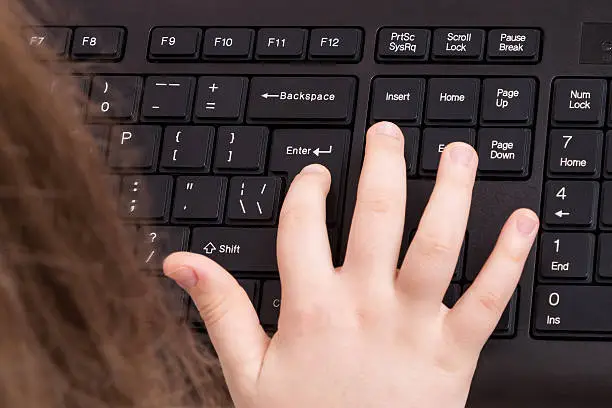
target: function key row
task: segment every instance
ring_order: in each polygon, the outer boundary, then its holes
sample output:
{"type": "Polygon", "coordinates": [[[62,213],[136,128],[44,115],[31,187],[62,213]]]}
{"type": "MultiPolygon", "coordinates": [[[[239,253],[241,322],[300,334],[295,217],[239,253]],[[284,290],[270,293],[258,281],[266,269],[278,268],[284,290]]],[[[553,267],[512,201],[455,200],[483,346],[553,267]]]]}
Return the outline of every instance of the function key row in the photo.
{"type": "Polygon", "coordinates": [[[400,27],[387,27],[381,29],[378,34],[377,49],[377,61],[382,62],[422,61],[429,60],[445,62],[476,62],[485,60],[489,62],[518,63],[531,63],[538,62],[540,58],[541,36],[540,30],[529,28],[509,28],[488,30],[476,28],[439,28],[432,31],[424,28],[400,27]]]}
{"type": "Polygon", "coordinates": [[[534,119],[534,104],[537,86],[534,78],[489,78],[482,81],[477,78],[432,78],[428,80],[421,78],[376,78],[373,83],[370,117],[372,122],[388,120],[403,124],[420,125],[423,121],[422,111],[425,110],[424,122],[429,125],[437,125],[450,123],[461,126],[475,126],[478,122],[478,111],[480,110],[480,124],[511,126],[531,126],[534,119]]]}
{"type": "Polygon", "coordinates": [[[254,58],[258,60],[301,60],[305,59],[323,61],[358,62],[361,58],[363,36],[361,28],[317,28],[313,29],[295,28],[262,28],[258,30],[250,28],[209,28],[205,29],[194,27],[156,27],[151,30],[148,56],[151,61],[198,60],[246,61],[254,58]]]}
{"type": "Polygon", "coordinates": [[[79,27],[74,29],[67,27],[59,27],[37,26],[26,29],[25,34],[27,43],[33,48],[45,47],[57,58],[67,58],[75,60],[119,61],[123,55],[126,36],[126,30],[122,27],[79,27]]]}
{"type": "Polygon", "coordinates": [[[192,120],[203,123],[240,123],[245,117],[248,123],[319,123],[348,124],[352,121],[357,80],[352,77],[255,77],[250,79],[245,77],[219,77],[155,76],[144,78],[137,76],[95,76],[91,84],[89,77],[80,77],[82,87],[92,102],[87,111],[88,121],[95,122],[114,120],[132,122],[138,119],[147,122],[187,122],[192,120]]]}

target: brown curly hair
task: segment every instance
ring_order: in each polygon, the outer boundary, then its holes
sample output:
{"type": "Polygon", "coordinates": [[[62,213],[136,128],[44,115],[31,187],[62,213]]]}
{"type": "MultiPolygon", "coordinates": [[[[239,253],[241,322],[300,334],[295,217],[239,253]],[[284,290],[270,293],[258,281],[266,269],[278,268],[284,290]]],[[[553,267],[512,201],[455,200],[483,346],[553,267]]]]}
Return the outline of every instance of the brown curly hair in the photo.
{"type": "Polygon", "coordinates": [[[194,406],[219,407],[231,405],[216,360],[188,328],[178,323],[169,308],[158,279],[139,271],[133,249],[136,234],[125,229],[116,214],[114,198],[106,184],[104,164],[96,157],[94,143],[77,116],[79,102],[64,67],[46,62],[44,49],[34,55],[24,38],[22,28],[33,23],[18,5],[7,0],[0,0],[0,137],[0,366],[0,407],[85,407],[89,408],[194,406]],[[62,83],[51,90],[51,83],[58,80],[62,83]]]}

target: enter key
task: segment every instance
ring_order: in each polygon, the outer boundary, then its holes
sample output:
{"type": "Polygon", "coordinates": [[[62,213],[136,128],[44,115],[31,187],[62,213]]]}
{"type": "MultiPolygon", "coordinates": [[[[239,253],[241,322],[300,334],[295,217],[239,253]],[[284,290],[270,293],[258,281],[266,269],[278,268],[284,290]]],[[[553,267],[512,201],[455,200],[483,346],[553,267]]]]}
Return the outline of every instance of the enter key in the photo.
{"type": "Polygon", "coordinates": [[[322,129],[293,129],[291,130],[278,130],[273,133],[270,157],[270,171],[274,173],[285,174],[290,182],[305,166],[315,163],[323,165],[330,171],[332,180],[329,195],[327,201],[327,222],[334,223],[338,219],[340,200],[343,189],[348,151],[348,145],[351,135],[350,131],[346,130],[322,129]]]}

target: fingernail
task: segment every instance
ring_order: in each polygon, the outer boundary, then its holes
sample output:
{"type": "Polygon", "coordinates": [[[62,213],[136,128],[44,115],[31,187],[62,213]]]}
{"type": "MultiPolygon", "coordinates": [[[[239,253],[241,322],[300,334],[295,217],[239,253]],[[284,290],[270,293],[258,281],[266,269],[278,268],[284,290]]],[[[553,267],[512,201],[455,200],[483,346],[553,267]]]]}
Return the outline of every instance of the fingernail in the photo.
{"type": "Polygon", "coordinates": [[[375,133],[381,135],[389,136],[397,138],[401,138],[402,136],[401,130],[397,126],[390,122],[380,122],[375,125],[375,133]]]}
{"type": "Polygon", "coordinates": [[[458,143],[453,145],[450,154],[451,158],[454,163],[466,166],[470,165],[472,163],[474,156],[474,151],[472,147],[464,143],[458,143]]]}
{"type": "Polygon", "coordinates": [[[539,221],[528,215],[521,214],[517,217],[516,226],[519,232],[527,236],[531,235],[538,226],[539,225],[539,221]]]}
{"type": "Polygon", "coordinates": [[[305,174],[310,173],[322,173],[326,170],[325,169],[322,165],[318,164],[310,164],[302,169],[301,173],[305,174]]]}
{"type": "Polygon", "coordinates": [[[198,280],[197,274],[192,268],[186,267],[180,267],[172,272],[168,276],[176,282],[180,286],[184,289],[188,290],[192,288],[197,284],[198,280]]]}

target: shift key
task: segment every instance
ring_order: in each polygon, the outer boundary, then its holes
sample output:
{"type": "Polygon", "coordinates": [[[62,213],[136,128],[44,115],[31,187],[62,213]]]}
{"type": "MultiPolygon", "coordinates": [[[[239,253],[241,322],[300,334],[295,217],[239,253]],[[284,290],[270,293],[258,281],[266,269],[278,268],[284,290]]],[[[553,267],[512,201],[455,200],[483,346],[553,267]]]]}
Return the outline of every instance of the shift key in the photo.
{"type": "Polygon", "coordinates": [[[198,253],[209,257],[230,271],[249,272],[273,272],[278,270],[276,259],[276,228],[228,228],[202,227],[194,229],[192,237],[191,252],[198,253]]]}
{"type": "Polygon", "coordinates": [[[351,77],[254,77],[251,82],[247,115],[248,120],[252,122],[267,121],[302,123],[334,123],[347,124],[351,122],[353,115],[356,80],[351,77]]]}

